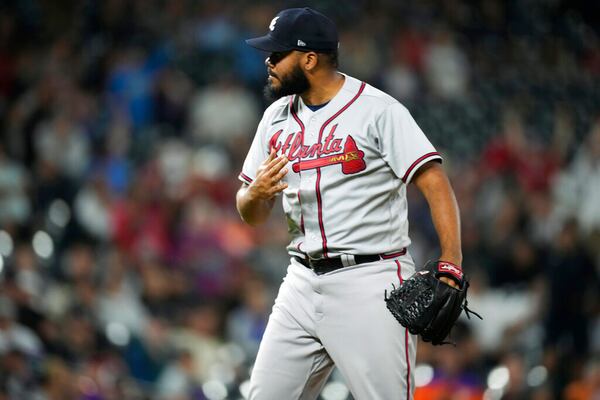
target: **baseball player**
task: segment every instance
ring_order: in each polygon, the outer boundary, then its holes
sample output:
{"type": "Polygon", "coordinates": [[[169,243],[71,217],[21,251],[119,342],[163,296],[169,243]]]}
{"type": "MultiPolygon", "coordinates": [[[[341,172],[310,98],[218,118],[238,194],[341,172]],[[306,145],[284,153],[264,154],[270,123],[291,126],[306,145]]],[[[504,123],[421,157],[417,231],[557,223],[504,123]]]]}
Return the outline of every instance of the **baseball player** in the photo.
{"type": "MultiPolygon", "coordinates": [[[[283,10],[273,19],[265,36],[247,40],[247,44],[270,54],[265,61],[269,77],[265,92],[277,100],[265,111],[239,177],[243,183],[237,194],[237,207],[242,219],[251,225],[260,224],[268,218],[277,196],[281,195],[291,238],[289,246],[290,263],[271,314],[252,373],[249,398],[261,400],[316,399],[334,366],[338,367],[354,397],[359,400],[392,399],[411,399],[414,389],[413,374],[417,339],[396,321],[384,305],[384,292],[413,274],[416,267],[407,249],[409,245],[406,188],[409,183],[415,184],[426,197],[440,241],[441,259],[459,270],[462,261],[458,208],[451,186],[440,164],[441,158],[404,106],[388,95],[363,82],[337,71],[338,34],[334,23],[326,16],[308,7],[283,10]]],[[[451,279],[441,278],[449,285],[456,285],[451,279]]]]}

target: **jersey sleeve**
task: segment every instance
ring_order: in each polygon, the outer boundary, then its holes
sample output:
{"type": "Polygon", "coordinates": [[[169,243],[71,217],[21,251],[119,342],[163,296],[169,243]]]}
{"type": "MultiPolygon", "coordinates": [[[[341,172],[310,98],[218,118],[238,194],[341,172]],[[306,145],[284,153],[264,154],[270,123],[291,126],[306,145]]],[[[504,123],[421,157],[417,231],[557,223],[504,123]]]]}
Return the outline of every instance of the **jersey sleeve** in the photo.
{"type": "Polygon", "coordinates": [[[268,150],[265,139],[266,112],[259,124],[252,143],[245,160],[241,171],[238,177],[241,181],[249,184],[253,182],[256,176],[257,171],[260,165],[268,156],[268,150]]]}
{"type": "Polygon", "coordinates": [[[386,161],[393,171],[405,184],[409,183],[417,170],[426,163],[433,160],[437,160],[441,162],[442,158],[419,127],[409,111],[400,103],[390,104],[377,119],[375,123],[382,157],[386,161]]]}

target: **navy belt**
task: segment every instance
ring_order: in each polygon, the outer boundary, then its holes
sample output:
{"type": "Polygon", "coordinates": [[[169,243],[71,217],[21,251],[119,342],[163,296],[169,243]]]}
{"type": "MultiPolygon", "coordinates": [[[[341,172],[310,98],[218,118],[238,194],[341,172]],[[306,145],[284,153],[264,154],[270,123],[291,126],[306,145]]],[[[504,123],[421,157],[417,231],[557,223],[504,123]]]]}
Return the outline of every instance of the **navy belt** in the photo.
{"type": "Polygon", "coordinates": [[[403,249],[397,252],[386,254],[356,255],[346,255],[337,257],[317,259],[303,258],[298,256],[294,256],[294,259],[306,267],[314,271],[317,275],[321,275],[330,272],[349,266],[356,265],[394,258],[406,254],[406,249],[403,249]]]}

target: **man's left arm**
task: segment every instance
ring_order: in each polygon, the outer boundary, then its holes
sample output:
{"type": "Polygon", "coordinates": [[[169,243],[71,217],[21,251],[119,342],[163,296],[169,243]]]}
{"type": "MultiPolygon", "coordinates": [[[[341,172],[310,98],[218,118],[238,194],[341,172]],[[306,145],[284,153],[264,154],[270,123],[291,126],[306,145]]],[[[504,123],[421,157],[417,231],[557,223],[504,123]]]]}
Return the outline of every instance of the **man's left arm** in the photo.
{"type": "MultiPolygon", "coordinates": [[[[432,161],[422,166],[416,173],[412,181],[422,193],[428,203],[435,228],[439,238],[441,250],[440,260],[449,262],[458,266],[462,265],[462,257],[460,227],[460,217],[458,205],[452,187],[444,170],[438,162],[432,161]]],[[[439,279],[457,288],[456,283],[449,278],[443,277],[439,279]]]]}

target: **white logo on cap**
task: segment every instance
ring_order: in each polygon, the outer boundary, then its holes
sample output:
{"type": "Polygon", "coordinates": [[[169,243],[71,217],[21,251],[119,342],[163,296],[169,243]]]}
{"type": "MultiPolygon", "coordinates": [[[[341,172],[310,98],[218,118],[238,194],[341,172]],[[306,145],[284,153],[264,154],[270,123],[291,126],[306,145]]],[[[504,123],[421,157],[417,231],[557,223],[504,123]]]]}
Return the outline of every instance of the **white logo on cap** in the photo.
{"type": "Polygon", "coordinates": [[[297,46],[301,46],[302,47],[306,46],[306,43],[301,40],[298,40],[297,42],[297,46]]]}
{"type": "Polygon", "coordinates": [[[275,27],[276,23],[279,18],[279,16],[275,17],[274,17],[271,22],[269,26],[270,31],[273,31],[275,27]]]}

